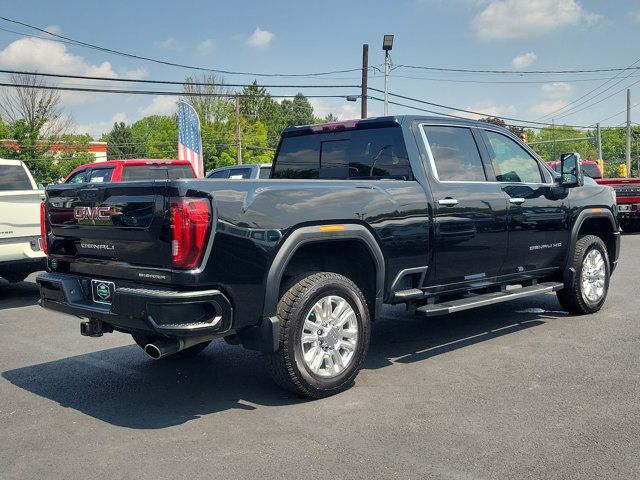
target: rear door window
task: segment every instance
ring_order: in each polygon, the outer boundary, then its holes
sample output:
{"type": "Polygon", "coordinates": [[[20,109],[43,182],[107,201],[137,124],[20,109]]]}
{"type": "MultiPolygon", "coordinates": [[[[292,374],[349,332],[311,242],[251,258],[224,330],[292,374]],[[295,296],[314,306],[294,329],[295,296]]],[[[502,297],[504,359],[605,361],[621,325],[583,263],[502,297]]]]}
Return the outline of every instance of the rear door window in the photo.
{"type": "Polygon", "coordinates": [[[251,174],[252,172],[251,168],[234,168],[229,170],[229,178],[232,179],[247,179],[251,178],[251,174]]]}
{"type": "Polygon", "coordinates": [[[480,154],[471,129],[466,127],[438,126],[423,125],[423,129],[427,139],[427,143],[430,153],[435,177],[441,181],[471,181],[478,182],[487,180],[480,154]]]}
{"type": "Polygon", "coordinates": [[[20,165],[0,165],[0,191],[34,190],[29,178],[24,168],[20,165]]]}
{"type": "Polygon", "coordinates": [[[273,167],[272,178],[379,179],[412,180],[413,176],[400,127],[387,127],[315,134],[283,138],[278,156],[273,167]]]}
{"type": "Polygon", "coordinates": [[[113,168],[93,168],[90,175],[90,183],[97,183],[110,182],[112,177],[113,172],[113,168]]]}

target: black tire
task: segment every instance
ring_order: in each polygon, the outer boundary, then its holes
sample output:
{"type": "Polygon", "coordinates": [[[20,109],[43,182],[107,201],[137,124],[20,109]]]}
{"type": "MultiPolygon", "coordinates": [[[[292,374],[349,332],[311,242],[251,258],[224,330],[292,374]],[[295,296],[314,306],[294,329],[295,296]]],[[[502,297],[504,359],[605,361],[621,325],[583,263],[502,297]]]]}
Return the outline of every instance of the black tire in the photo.
{"type": "Polygon", "coordinates": [[[575,272],[572,279],[566,282],[563,289],[557,292],[557,296],[560,303],[563,308],[568,311],[575,314],[590,314],[599,311],[605,302],[608,291],[610,275],[610,264],[607,249],[603,241],[599,237],[591,235],[586,235],[577,240],[573,257],[570,261],[568,267],[572,268],[575,272]],[[586,256],[594,249],[599,251],[604,261],[605,278],[604,279],[604,294],[596,301],[592,301],[587,298],[582,286],[582,281],[583,263],[586,256]]]}
{"type": "Polygon", "coordinates": [[[302,279],[285,292],[278,303],[277,312],[280,322],[280,338],[278,352],[265,354],[267,367],[275,382],[285,389],[309,398],[322,398],[342,392],[351,386],[361,367],[368,350],[370,335],[370,317],[366,301],[362,293],[355,283],[343,276],[335,273],[323,272],[312,274],[302,279]],[[304,322],[316,302],[329,295],[341,296],[354,311],[358,328],[357,341],[352,358],[342,372],[331,378],[327,378],[314,374],[304,361],[301,341],[304,322]]]}
{"type": "MultiPolygon", "coordinates": [[[[165,358],[187,358],[192,357],[202,352],[210,345],[211,341],[197,344],[187,348],[165,358]]],[[[137,345],[144,350],[146,345],[160,339],[165,338],[161,336],[148,335],[139,333],[135,333],[131,335],[137,345]]]]}

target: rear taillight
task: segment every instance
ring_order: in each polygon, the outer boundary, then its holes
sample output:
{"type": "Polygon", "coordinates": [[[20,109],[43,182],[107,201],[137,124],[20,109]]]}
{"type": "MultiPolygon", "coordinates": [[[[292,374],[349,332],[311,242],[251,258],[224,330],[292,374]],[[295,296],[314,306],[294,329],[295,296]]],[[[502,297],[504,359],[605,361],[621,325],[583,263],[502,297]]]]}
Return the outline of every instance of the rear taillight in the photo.
{"type": "Polygon", "coordinates": [[[45,254],[48,255],[48,248],[46,230],[46,203],[43,201],[40,206],[40,222],[41,238],[42,248],[45,254]]]}
{"type": "Polygon", "coordinates": [[[206,245],[211,223],[211,210],[209,200],[203,199],[178,197],[170,199],[171,239],[172,261],[173,268],[188,269],[197,267],[202,259],[206,245]]]}

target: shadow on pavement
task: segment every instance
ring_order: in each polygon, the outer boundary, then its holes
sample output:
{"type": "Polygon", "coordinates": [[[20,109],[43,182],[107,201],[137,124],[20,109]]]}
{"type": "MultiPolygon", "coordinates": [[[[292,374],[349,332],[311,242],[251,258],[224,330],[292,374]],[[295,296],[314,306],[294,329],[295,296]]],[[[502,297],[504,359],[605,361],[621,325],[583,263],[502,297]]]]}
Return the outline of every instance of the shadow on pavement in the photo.
{"type": "MultiPolygon", "coordinates": [[[[166,359],[157,363],[146,358],[137,346],[125,346],[7,371],[1,375],[16,386],[111,424],[136,429],[158,429],[181,424],[202,416],[231,409],[255,410],[256,406],[284,406],[306,401],[279,389],[271,380],[259,354],[228,345],[222,341],[216,341],[196,359],[166,359]]],[[[420,362],[439,354],[543,324],[544,312],[558,309],[555,299],[525,305],[541,307],[518,312],[522,305],[496,306],[431,320],[413,316],[397,308],[386,309],[382,319],[375,324],[365,369],[379,369],[396,362],[420,362]]]]}
{"type": "Polygon", "coordinates": [[[9,283],[2,279],[0,279],[0,309],[9,308],[18,308],[27,306],[36,305],[39,299],[39,289],[37,284],[33,282],[25,281],[17,283],[9,283]]]}

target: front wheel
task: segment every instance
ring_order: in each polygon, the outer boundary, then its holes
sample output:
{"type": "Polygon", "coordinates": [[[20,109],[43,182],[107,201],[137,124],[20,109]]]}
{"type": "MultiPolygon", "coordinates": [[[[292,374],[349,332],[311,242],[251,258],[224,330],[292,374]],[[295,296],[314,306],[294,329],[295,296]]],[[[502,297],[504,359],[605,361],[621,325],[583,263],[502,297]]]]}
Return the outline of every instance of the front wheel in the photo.
{"type": "Polygon", "coordinates": [[[575,272],[572,281],[566,282],[564,288],[557,292],[558,300],[564,309],[574,314],[590,314],[598,311],[604,303],[608,292],[610,273],[610,267],[607,249],[603,241],[598,236],[586,235],[578,240],[575,247],[574,256],[570,261],[569,265],[575,272]]]}
{"type": "Polygon", "coordinates": [[[268,369],[276,383],[282,387],[295,393],[312,398],[323,398],[343,391],[350,387],[359,371],[368,350],[370,334],[370,320],[366,300],[357,285],[342,275],[326,272],[309,275],[290,288],[280,299],[277,310],[280,323],[280,334],[279,351],[266,355],[268,369]]]}

